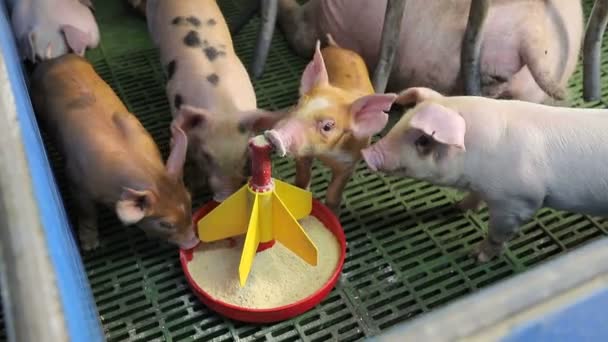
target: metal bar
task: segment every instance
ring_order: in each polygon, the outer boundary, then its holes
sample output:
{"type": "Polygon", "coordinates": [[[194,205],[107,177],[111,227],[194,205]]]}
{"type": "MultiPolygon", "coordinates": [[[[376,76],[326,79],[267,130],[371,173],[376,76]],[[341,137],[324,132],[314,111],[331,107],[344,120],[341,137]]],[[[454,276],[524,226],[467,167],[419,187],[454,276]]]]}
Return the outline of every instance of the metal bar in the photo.
{"type": "Polygon", "coordinates": [[[103,341],[103,333],[87,279],[48,160],[32,108],[6,8],[0,9],[0,278],[7,335],[10,341],[103,341]]]}
{"type": "Polygon", "coordinates": [[[56,275],[49,259],[44,233],[27,163],[20,129],[16,106],[8,74],[5,56],[0,54],[0,213],[0,233],[2,300],[6,318],[6,330],[10,341],[68,341],[67,330],[57,288],[54,286],[56,275]]]}
{"type": "Polygon", "coordinates": [[[484,24],[490,4],[490,0],[472,0],[468,18],[467,26],[465,32],[461,54],[462,73],[465,91],[465,95],[481,96],[480,64],[481,38],[484,24]]]}
{"type": "Polygon", "coordinates": [[[583,52],[583,97],[585,101],[592,101],[599,100],[601,96],[601,87],[600,83],[601,73],[600,68],[602,40],[606,26],[608,22],[608,0],[596,0],[592,9],[585,34],[583,52]]]}
{"type": "Polygon", "coordinates": [[[562,303],[572,303],[608,286],[608,265],[605,261],[608,256],[608,239],[600,239],[545,263],[531,270],[513,277],[456,301],[410,322],[398,325],[382,333],[372,340],[383,341],[443,341],[470,340],[475,336],[506,333],[501,326],[506,320],[511,320],[510,327],[530,321],[530,316],[541,317],[556,307],[550,303],[557,299],[562,303]]]}
{"type": "Polygon", "coordinates": [[[251,65],[251,69],[252,77],[255,79],[259,78],[263,73],[273,37],[278,10],[278,0],[262,0],[261,9],[261,24],[254,54],[254,58],[251,65]]]}
{"type": "Polygon", "coordinates": [[[372,82],[376,93],[384,93],[389,79],[390,73],[392,69],[398,46],[398,40],[400,35],[406,0],[388,0],[385,15],[382,33],[381,44],[378,62],[375,69],[372,82]]]}

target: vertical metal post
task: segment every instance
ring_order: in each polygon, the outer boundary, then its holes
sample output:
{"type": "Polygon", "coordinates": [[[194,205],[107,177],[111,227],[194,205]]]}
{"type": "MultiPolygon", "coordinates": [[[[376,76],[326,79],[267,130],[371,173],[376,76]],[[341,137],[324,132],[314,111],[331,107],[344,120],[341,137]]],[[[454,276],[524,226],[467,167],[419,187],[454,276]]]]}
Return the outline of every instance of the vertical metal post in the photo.
{"type": "Polygon", "coordinates": [[[398,46],[398,40],[400,35],[406,0],[387,0],[387,6],[385,12],[384,23],[382,32],[381,45],[378,62],[375,69],[372,82],[376,93],[384,93],[387,85],[391,70],[393,66],[396,53],[398,46]]]}
{"type": "Polygon", "coordinates": [[[480,62],[481,42],[481,37],[487,13],[492,0],[472,0],[462,47],[461,56],[461,68],[465,91],[466,95],[481,96],[480,62]]]}
{"type": "Polygon", "coordinates": [[[253,78],[256,79],[260,77],[263,73],[273,36],[278,12],[278,0],[262,0],[260,16],[261,18],[261,24],[258,36],[253,59],[251,66],[251,73],[253,78]]]}
{"type": "Polygon", "coordinates": [[[583,97],[585,101],[592,101],[599,100],[601,96],[601,73],[600,68],[602,40],[606,26],[608,22],[608,0],[596,0],[592,9],[586,30],[584,39],[583,56],[583,97]]]}

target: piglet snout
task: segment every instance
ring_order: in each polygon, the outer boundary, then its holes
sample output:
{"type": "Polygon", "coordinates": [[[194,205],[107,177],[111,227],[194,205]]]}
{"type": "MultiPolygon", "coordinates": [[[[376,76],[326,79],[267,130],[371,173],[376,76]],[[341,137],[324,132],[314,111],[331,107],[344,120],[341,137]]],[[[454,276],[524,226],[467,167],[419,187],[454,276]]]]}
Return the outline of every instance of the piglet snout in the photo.
{"type": "Polygon", "coordinates": [[[277,152],[281,157],[285,156],[288,152],[294,153],[300,148],[301,148],[304,141],[305,127],[301,121],[292,119],[280,123],[273,129],[265,132],[265,136],[274,146],[277,152]]]}
{"type": "Polygon", "coordinates": [[[179,247],[182,249],[186,250],[191,249],[197,246],[200,241],[198,237],[194,234],[192,234],[192,236],[188,239],[187,240],[178,242],[179,247]]]}
{"type": "Polygon", "coordinates": [[[290,138],[284,136],[277,130],[273,129],[265,132],[264,135],[271,143],[275,148],[278,154],[282,157],[286,155],[287,151],[287,147],[290,143],[290,138]]]}

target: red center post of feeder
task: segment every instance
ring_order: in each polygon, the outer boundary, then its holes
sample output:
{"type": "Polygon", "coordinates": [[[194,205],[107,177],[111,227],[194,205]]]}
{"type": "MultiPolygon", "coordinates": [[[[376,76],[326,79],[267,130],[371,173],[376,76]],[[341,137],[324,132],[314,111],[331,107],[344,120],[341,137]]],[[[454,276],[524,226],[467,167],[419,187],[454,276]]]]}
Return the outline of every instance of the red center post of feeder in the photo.
{"type": "Polygon", "coordinates": [[[341,248],[340,259],[334,273],[328,282],[312,295],[295,303],[272,309],[245,309],[215,299],[198,286],[189,273],[187,264],[193,257],[193,250],[182,250],[180,259],[188,280],[201,300],[210,308],[238,320],[265,323],[290,318],[306,311],[313,307],[326,297],[338,280],[343,265],[346,245],[343,232],[339,222],[329,209],[313,198],[310,192],[273,178],[270,155],[273,146],[262,135],[249,140],[249,145],[252,167],[252,176],[247,184],[221,204],[211,203],[201,209],[196,215],[194,221],[198,228],[201,241],[210,242],[246,234],[238,270],[240,285],[244,287],[256,253],[272,246],[275,240],[312,266],[317,266],[318,254],[317,248],[297,221],[309,215],[317,217],[339,240],[341,248]]]}
{"type": "Polygon", "coordinates": [[[262,137],[254,137],[249,142],[249,148],[251,152],[252,176],[249,183],[252,189],[257,192],[263,192],[271,190],[272,186],[272,165],[270,155],[272,149],[272,145],[267,140],[262,137]]]}

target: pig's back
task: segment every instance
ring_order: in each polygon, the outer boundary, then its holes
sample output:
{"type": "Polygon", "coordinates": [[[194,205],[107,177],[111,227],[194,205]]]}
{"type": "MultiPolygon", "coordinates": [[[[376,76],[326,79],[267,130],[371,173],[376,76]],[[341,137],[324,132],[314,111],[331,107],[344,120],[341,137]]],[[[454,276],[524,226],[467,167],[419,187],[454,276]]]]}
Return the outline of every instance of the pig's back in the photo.
{"type": "Polygon", "coordinates": [[[479,175],[479,180],[496,191],[508,193],[511,189],[522,190],[518,185],[524,184],[525,188],[543,191],[546,205],[557,209],[583,212],[591,214],[608,214],[608,125],[608,109],[584,109],[548,106],[520,101],[481,99],[471,97],[456,105],[467,121],[467,136],[465,136],[465,145],[469,145],[474,160],[469,160],[470,165],[483,165],[484,174],[479,175]],[[500,181],[496,180],[496,175],[500,175],[500,181]]]}
{"type": "MultiPolygon", "coordinates": [[[[148,1],[149,30],[160,50],[161,62],[166,69],[171,63],[173,72],[168,79],[167,90],[170,101],[174,102],[178,96],[183,104],[214,110],[250,110],[255,109],[257,104],[254,90],[246,69],[234,50],[232,40],[225,20],[215,0],[173,1],[155,1],[148,1]],[[187,17],[196,20],[201,24],[195,25],[187,21],[187,17]],[[219,101],[229,99],[233,102],[228,104],[219,101]],[[179,24],[173,23],[179,17],[179,24]],[[238,96],[232,95],[238,92],[238,96]]],[[[172,112],[176,114],[175,102],[173,103],[172,112]]]]}
{"type": "Polygon", "coordinates": [[[94,154],[101,148],[119,153],[128,154],[133,152],[159,156],[158,149],[150,135],[129,111],[107,83],[97,74],[90,63],[83,58],[73,54],[69,54],[43,63],[32,74],[32,96],[37,116],[46,127],[48,132],[61,142],[66,153],[70,154],[85,150],[94,154]]]}
{"type": "Polygon", "coordinates": [[[328,78],[331,85],[346,90],[370,94],[374,92],[366,65],[362,58],[356,52],[338,47],[332,46],[327,46],[321,51],[328,74],[328,78]]]}
{"type": "Polygon", "coordinates": [[[127,112],[127,109],[110,87],[101,79],[87,60],[74,54],[68,54],[55,59],[44,62],[37,67],[32,76],[32,96],[40,109],[44,109],[38,114],[42,119],[51,123],[57,123],[56,130],[76,131],[82,130],[84,125],[90,126],[111,121],[111,114],[115,112],[127,112]],[[86,119],[81,118],[86,115],[86,119]]]}

